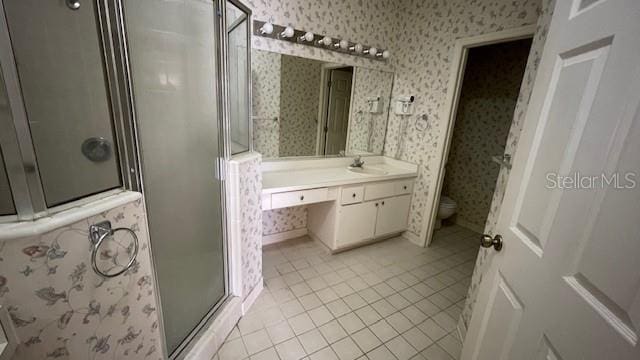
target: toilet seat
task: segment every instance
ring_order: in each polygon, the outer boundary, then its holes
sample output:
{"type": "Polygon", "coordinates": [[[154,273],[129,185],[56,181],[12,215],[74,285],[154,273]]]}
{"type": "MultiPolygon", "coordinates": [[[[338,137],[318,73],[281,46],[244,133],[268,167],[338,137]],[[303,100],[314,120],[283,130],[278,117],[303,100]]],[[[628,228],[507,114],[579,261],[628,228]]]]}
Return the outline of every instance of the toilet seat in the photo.
{"type": "Polygon", "coordinates": [[[456,207],[456,202],[450,198],[445,196],[442,196],[440,199],[440,203],[439,205],[444,208],[449,208],[456,207]]]}

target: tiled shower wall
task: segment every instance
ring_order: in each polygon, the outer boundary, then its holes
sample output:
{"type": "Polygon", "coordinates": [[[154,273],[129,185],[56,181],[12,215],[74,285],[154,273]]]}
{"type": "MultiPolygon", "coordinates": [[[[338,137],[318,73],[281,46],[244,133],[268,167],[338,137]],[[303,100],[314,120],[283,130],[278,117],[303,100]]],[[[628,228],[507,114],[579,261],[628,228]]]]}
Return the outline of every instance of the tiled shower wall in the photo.
{"type": "MultiPolygon", "coordinates": [[[[150,255],[146,218],[142,201],[138,200],[38,236],[5,241],[0,244],[0,302],[7,307],[16,327],[21,344],[16,355],[15,360],[58,358],[71,359],[163,359],[162,348],[150,255]],[[122,275],[111,279],[104,279],[93,272],[90,260],[89,226],[108,219],[114,227],[126,227],[135,231],[140,242],[140,246],[135,265],[122,275]]],[[[116,248],[113,242],[104,245],[104,249],[99,256],[100,267],[106,268],[115,257],[122,263],[128,261],[130,238],[124,236],[116,238],[125,246],[116,248]]]]}
{"type": "Polygon", "coordinates": [[[455,200],[457,204],[456,222],[478,232],[482,232],[488,215],[500,167],[497,163],[492,161],[491,156],[502,156],[511,124],[531,43],[530,38],[517,41],[474,48],[469,51],[458,106],[443,186],[443,193],[455,200]]]}

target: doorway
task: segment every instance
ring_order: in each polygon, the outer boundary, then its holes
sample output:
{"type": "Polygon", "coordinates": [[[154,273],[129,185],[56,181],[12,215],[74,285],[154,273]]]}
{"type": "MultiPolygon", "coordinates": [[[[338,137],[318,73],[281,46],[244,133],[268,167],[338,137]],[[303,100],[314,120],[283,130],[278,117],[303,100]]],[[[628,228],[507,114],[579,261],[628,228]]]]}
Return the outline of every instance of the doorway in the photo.
{"type": "Polygon", "coordinates": [[[477,233],[482,232],[490,208],[498,174],[503,168],[508,171],[509,154],[503,154],[530,49],[535,26],[527,26],[458,40],[453,53],[454,57],[447,96],[443,126],[444,140],[437,145],[436,154],[440,154],[436,175],[432,178],[430,187],[435,190],[428,195],[427,206],[420,236],[426,246],[430,245],[434,232],[442,223],[449,224],[459,223],[477,233]],[[450,191],[460,194],[463,208],[458,215],[459,205],[454,198],[448,196],[450,191]]]}
{"type": "Polygon", "coordinates": [[[353,78],[353,67],[340,67],[338,68],[325,68],[322,73],[321,110],[321,120],[319,124],[319,133],[321,130],[321,136],[319,136],[319,149],[318,154],[323,155],[338,155],[344,153],[346,148],[350,110],[353,78]]]}
{"type": "Polygon", "coordinates": [[[457,224],[478,233],[482,233],[489,213],[499,173],[502,167],[510,167],[510,154],[505,154],[505,146],[513,118],[514,111],[532,42],[531,38],[517,40],[471,48],[468,53],[445,169],[435,229],[439,229],[443,225],[457,224]]]}

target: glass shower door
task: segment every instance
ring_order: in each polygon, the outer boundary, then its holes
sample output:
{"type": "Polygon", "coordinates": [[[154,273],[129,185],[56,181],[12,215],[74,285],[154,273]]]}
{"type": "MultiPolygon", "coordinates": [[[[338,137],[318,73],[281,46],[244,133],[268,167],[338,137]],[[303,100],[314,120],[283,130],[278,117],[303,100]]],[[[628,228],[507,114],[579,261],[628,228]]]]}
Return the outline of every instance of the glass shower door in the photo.
{"type": "Polygon", "coordinates": [[[222,183],[216,176],[216,160],[221,157],[218,83],[216,46],[217,39],[215,1],[188,1],[126,0],[124,10],[129,46],[129,52],[141,158],[143,185],[149,221],[151,244],[161,302],[165,337],[168,351],[174,354],[225,297],[225,250],[223,238],[222,183]]]}

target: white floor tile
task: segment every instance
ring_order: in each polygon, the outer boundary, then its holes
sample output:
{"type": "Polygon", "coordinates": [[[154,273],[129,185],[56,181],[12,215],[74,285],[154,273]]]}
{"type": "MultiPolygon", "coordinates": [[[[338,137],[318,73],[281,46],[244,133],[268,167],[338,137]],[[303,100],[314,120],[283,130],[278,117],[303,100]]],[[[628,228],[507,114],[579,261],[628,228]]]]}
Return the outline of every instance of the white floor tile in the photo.
{"type": "Polygon", "coordinates": [[[436,232],[431,247],[423,249],[401,238],[395,238],[333,255],[329,254],[324,247],[306,237],[268,246],[263,249],[263,274],[266,286],[263,292],[225,341],[216,360],[247,359],[267,360],[272,359],[347,360],[390,360],[394,359],[433,360],[450,360],[459,356],[461,343],[454,331],[463,308],[478,248],[472,232],[458,226],[450,226],[436,232]]]}
{"type": "Polygon", "coordinates": [[[326,324],[321,326],[319,329],[323,336],[330,344],[342,339],[348,335],[338,322],[337,320],[333,320],[326,324]]]}
{"type": "Polygon", "coordinates": [[[296,337],[286,341],[280,344],[276,345],[276,350],[281,360],[296,360],[301,359],[306,356],[306,354],[302,346],[296,337]]]}
{"type": "Polygon", "coordinates": [[[362,352],[356,344],[351,338],[347,337],[331,345],[332,348],[338,356],[339,360],[352,360],[356,359],[363,354],[362,352]]]}
{"type": "Polygon", "coordinates": [[[247,351],[250,356],[264,350],[272,346],[272,343],[267,333],[263,328],[261,330],[245,335],[242,337],[247,351]]]}

